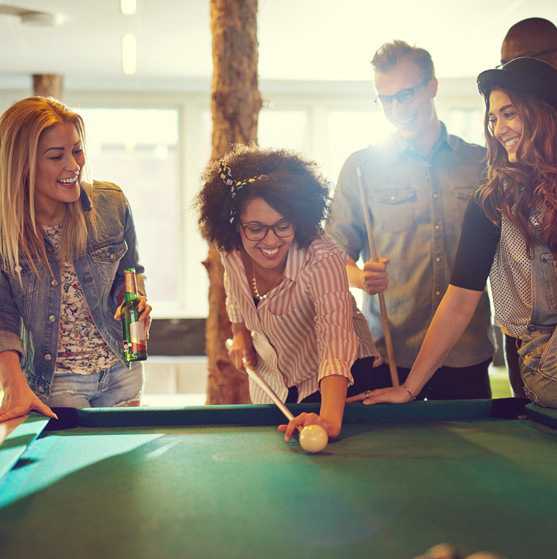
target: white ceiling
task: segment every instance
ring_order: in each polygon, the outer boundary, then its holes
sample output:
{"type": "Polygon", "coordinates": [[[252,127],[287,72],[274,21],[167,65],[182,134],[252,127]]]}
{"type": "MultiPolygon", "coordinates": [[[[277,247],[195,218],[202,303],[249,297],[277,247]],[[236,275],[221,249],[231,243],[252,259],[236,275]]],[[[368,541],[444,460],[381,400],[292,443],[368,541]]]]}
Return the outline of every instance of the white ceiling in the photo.
{"type": "MultiPolygon", "coordinates": [[[[557,2],[553,0],[379,0],[259,0],[258,34],[260,45],[260,78],[276,80],[368,80],[370,57],[379,44],[398,37],[429,49],[435,61],[438,75],[442,77],[474,76],[481,70],[498,62],[500,42],[510,24],[526,17],[539,16],[557,21],[557,2]]],[[[57,27],[43,28],[24,25],[14,16],[0,16],[0,35],[3,47],[0,51],[0,85],[37,73],[64,73],[67,87],[122,88],[147,84],[150,88],[187,87],[187,83],[206,82],[211,72],[211,42],[209,26],[209,0],[137,0],[137,15],[121,16],[118,0],[13,0],[3,3],[30,9],[63,14],[68,21],[57,27]],[[121,68],[121,36],[128,32],[136,33],[138,49],[137,74],[133,77],[123,75],[121,68]]]]}

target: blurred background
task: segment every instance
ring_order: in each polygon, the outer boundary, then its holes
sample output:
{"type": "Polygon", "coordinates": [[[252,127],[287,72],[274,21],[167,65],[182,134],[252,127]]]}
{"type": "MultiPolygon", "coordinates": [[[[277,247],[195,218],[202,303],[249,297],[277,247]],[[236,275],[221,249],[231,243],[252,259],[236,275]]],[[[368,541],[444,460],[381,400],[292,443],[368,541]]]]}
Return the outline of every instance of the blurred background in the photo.
{"type": "MultiPolygon", "coordinates": [[[[32,92],[32,74],[59,74],[63,81],[62,100],[80,112],[86,121],[89,175],[96,179],[113,181],[122,186],[132,205],[154,313],[150,360],[147,366],[146,403],[203,403],[205,378],[204,319],[207,313],[207,275],[201,264],[208,249],[198,233],[192,201],[200,185],[200,176],[210,154],[210,113],[211,39],[209,21],[209,0],[27,0],[0,3],[0,111],[32,92]]],[[[375,50],[386,41],[401,39],[431,51],[440,83],[437,109],[450,132],[483,145],[481,100],[475,89],[475,77],[481,70],[498,64],[500,44],[509,26],[523,18],[537,16],[557,21],[557,3],[553,0],[466,0],[378,1],[358,0],[259,0],[258,32],[260,89],[265,100],[259,121],[259,145],[290,148],[317,162],[332,187],[343,162],[352,151],[381,141],[391,130],[374,101],[370,61],[375,50]]]]}

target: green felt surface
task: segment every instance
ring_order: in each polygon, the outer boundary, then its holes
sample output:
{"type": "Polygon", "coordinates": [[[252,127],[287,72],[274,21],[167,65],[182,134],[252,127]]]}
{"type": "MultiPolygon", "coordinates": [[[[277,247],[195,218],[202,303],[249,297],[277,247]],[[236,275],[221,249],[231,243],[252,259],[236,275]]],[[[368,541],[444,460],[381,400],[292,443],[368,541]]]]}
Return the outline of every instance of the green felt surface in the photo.
{"type": "MultiPolygon", "coordinates": [[[[95,425],[51,432],[32,443],[17,466],[0,483],[0,557],[7,559],[18,557],[53,557],[218,558],[273,557],[328,558],[351,557],[412,558],[436,543],[450,541],[466,553],[487,548],[511,558],[554,556],[554,512],[557,499],[557,431],[529,420],[490,418],[491,406],[483,401],[473,405],[418,403],[407,406],[351,408],[342,439],[330,445],[324,455],[305,455],[294,441],[286,445],[270,423],[275,411],[268,407],[231,407],[210,410],[217,425],[190,425],[203,415],[195,410],[174,410],[175,422],[181,415],[187,425],[148,427],[108,427],[122,421],[140,424],[149,418],[144,412],[117,414],[95,410],[81,415],[80,422],[95,425]],[[252,420],[256,411],[263,426],[252,420]],[[250,426],[233,425],[234,421],[248,422],[250,426]]],[[[154,410],[150,420],[164,422],[171,416],[154,410]]]]}
{"type": "Polygon", "coordinates": [[[18,461],[27,449],[28,445],[32,443],[45,427],[49,420],[43,417],[35,416],[31,416],[24,424],[19,426],[16,430],[11,432],[4,441],[0,445],[0,480],[7,474],[18,461]]]}

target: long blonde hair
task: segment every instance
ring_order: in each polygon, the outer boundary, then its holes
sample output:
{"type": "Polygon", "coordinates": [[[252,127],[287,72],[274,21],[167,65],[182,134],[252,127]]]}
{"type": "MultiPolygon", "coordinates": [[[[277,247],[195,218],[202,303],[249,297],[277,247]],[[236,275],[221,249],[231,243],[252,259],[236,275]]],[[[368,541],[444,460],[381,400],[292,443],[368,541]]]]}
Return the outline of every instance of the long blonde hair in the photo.
{"type": "MultiPolygon", "coordinates": [[[[0,118],[0,258],[2,265],[6,271],[20,275],[20,258],[24,256],[35,274],[39,276],[39,267],[52,273],[47,256],[42,227],[38,224],[35,205],[37,155],[39,140],[44,131],[57,124],[71,122],[75,127],[81,141],[84,145],[85,135],[84,122],[80,116],[62,103],[53,98],[35,96],[26,98],[17,102],[4,112],[0,118]]],[[[85,252],[88,232],[87,227],[88,219],[78,198],[76,202],[66,204],[63,224],[61,248],[59,255],[60,260],[71,260],[85,252]]]]}

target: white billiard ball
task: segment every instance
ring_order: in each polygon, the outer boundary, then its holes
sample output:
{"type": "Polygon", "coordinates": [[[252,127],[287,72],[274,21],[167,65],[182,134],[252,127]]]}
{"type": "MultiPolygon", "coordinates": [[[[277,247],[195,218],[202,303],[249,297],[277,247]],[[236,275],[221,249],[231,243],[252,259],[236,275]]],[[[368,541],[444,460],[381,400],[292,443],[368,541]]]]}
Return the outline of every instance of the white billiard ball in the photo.
{"type": "Polygon", "coordinates": [[[328,435],[325,429],[321,426],[317,424],[313,424],[303,427],[299,436],[300,447],[307,452],[312,453],[316,453],[320,452],[326,448],[328,443],[328,435]]]}

